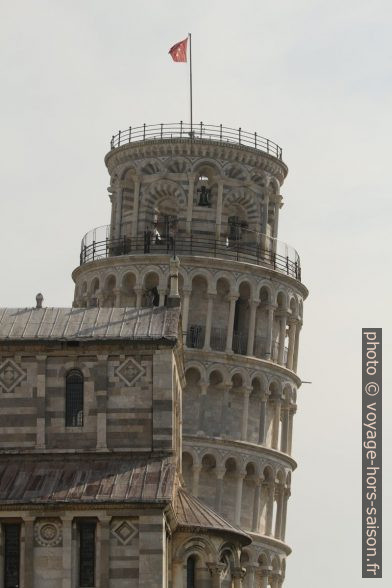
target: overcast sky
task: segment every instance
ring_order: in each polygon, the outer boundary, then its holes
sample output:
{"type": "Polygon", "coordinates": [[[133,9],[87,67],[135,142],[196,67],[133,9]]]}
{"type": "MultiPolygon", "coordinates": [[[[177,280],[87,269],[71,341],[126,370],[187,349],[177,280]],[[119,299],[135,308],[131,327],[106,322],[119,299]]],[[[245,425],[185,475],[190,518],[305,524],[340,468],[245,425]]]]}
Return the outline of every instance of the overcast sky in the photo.
{"type": "MultiPolygon", "coordinates": [[[[173,63],[167,53],[170,46],[192,32],[194,69],[194,118],[198,121],[235,126],[262,134],[280,144],[290,173],[282,189],[285,205],[281,215],[279,238],[295,246],[301,256],[304,282],[310,289],[300,350],[300,375],[314,384],[301,387],[294,432],[294,452],[299,465],[293,479],[286,537],[294,550],[287,563],[287,588],[361,587],[372,583],[361,579],[360,457],[361,389],[360,352],[362,327],[384,327],[384,360],[390,362],[391,324],[391,177],[392,10],[390,1],[339,0],[222,1],[40,0],[1,1],[0,39],[1,103],[0,175],[1,179],[0,228],[1,306],[33,306],[37,291],[42,291],[47,306],[70,306],[74,294],[70,271],[77,266],[80,240],[89,229],[109,222],[108,176],[103,162],[111,134],[130,125],[188,120],[187,67],[173,63]]],[[[384,577],[376,586],[391,586],[391,507],[391,436],[388,420],[391,410],[389,369],[385,365],[384,376],[384,577]]]]}

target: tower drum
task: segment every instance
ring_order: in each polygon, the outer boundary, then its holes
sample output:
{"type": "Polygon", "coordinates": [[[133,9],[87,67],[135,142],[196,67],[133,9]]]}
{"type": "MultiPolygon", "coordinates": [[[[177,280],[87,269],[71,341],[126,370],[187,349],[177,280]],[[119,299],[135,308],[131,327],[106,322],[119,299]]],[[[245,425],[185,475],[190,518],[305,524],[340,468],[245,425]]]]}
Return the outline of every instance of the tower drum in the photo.
{"type": "Polygon", "coordinates": [[[243,551],[244,587],[278,588],[284,584],[285,560],[291,550],[285,541],[287,508],[295,462],[291,455],[293,422],[296,406],[297,389],[301,382],[297,374],[299,339],[307,290],[301,281],[300,259],[296,251],[278,239],[279,214],[283,201],[280,190],[287,173],[280,147],[255,133],[202,124],[192,128],[181,123],[174,125],[154,125],[128,129],[114,136],[105,161],[110,177],[111,223],[88,232],[82,242],[79,267],[74,270],[75,291],[74,306],[143,307],[165,305],[170,285],[169,261],[174,256],[180,259],[179,287],[181,299],[186,378],[183,400],[183,480],[190,491],[225,518],[251,535],[253,543],[243,551]]]}

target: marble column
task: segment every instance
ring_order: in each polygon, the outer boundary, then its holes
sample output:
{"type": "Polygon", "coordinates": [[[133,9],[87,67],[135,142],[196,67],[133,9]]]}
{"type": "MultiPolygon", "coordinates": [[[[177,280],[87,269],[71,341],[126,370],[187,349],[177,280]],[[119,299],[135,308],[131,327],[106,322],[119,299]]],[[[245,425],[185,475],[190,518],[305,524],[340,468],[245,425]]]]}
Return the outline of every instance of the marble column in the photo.
{"type": "Polygon", "coordinates": [[[289,338],[288,351],[287,364],[287,368],[292,370],[293,368],[293,362],[295,346],[295,342],[297,325],[296,321],[292,320],[290,321],[289,322],[289,338]]]}
{"type": "Polygon", "coordinates": [[[249,398],[252,391],[252,388],[243,387],[243,411],[242,415],[241,436],[241,440],[247,441],[248,422],[249,416],[249,398]]]}
{"type": "Polygon", "coordinates": [[[139,287],[135,287],[134,289],[136,293],[136,308],[141,308],[142,303],[142,299],[143,289],[139,287]]]}
{"type": "Polygon", "coordinates": [[[282,519],[281,536],[281,540],[284,541],[285,540],[286,528],[287,516],[288,500],[291,494],[290,489],[285,487],[284,491],[284,495],[283,510],[282,519]]]}
{"type": "Polygon", "coordinates": [[[137,235],[138,222],[139,204],[140,189],[141,179],[138,175],[134,179],[134,186],[133,203],[132,220],[132,224],[131,235],[132,239],[136,239],[137,235]]]}
{"type": "Polygon", "coordinates": [[[288,447],[288,443],[289,421],[289,408],[287,405],[283,405],[281,409],[282,419],[281,437],[280,444],[280,449],[283,453],[287,453],[288,447]]]}
{"type": "Polygon", "coordinates": [[[231,571],[231,575],[233,582],[233,588],[242,588],[243,584],[243,580],[247,571],[243,568],[233,568],[231,571]]]}
{"type": "Polygon", "coordinates": [[[297,370],[298,358],[299,344],[299,340],[300,332],[302,327],[302,323],[299,322],[297,325],[296,330],[294,348],[293,362],[293,366],[292,368],[295,373],[297,370]]]}
{"type": "Polygon", "coordinates": [[[259,444],[263,445],[265,444],[267,428],[267,408],[268,396],[265,392],[261,394],[260,407],[259,432],[259,444]]]}
{"type": "Polygon", "coordinates": [[[37,365],[37,395],[36,404],[37,408],[36,431],[36,449],[45,449],[46,442],[45,421],[46,403],[45,399],[46,393],[46,361],[47,355],[41,354],[36,355],[37,365]]]}
{"type": "Polygon", "coordinates": [[[190,289],[183,289],[182,296],[182,319],[183,339],[184,345],[186,345],[187,329],[188,325],[189,313],[189,306],[191,291],[190,289]]]}
{"type": "Polygon", "coordinates": [[[220,437],[224,437],[228,434],[229,418],[229,409],[230,391],[232,387],[232,382],[224,382],[222,386],[223,390],[222,401],[221,426],[221,432],[220,437]]]}
{"type": "Polygon", "coordinates": [[[275,525],[275,539],[281,539],[282,520],[283,510],[284,494],[282,486],[278,485],[275,490],[275,494],[277,505],[275,525]]]}
{"type": "Polygon", "coordinates": [[[273,416],[272,437],[272,441],[271,445],[273,449],[278,449],[279,433],[280,420],[281,406],[281,400],[280,396],[274,396],[273,399],[274,414],[273,416]]]}
{"type": "Polygon", "coordinates": [[[236,489],[235,510],[235,514],[234,521],[237,526],[240,526],[241,522],[242,499],[243,486],[243,482],[246,472],[240,472],[237,474],[236,485],[236,489]]]}
{"type": "Polygon", "coordinates": [[[255,327],[256,321],[256,315],[257,309],[260,303],[260,300],[250,301],[250,312],[249,325],[247,345],[247,356],[253,356],[254,354],[255,327]]]}
{"type": "Polygon", "coordinates": [[[219,240],[221,236],[222,211],[223,189],[223,181],[219,178],[218,183],[217,203],[216,212],[216,239],[219,240]]]}
{"type": "Polygon", "coordinates": [[[161,288],[158,290],[159,294],[159,306],[165,306],[165,298],[167,293],[167,289],[165,288],[161,288]]]}
{"type": "Polygon", "coordinates": [[[208,385],[205,381],[200,383],[201,393],[199,399],[199,415],[198,430],[197,435],[205,435],[204,429],[205,419],[205,412],[206,406],[208,385]]]}
{"type": "Polygon", "coordinates": [[[107,450],[107,403],[108,377],[107,373],[108,359],[108,354],[97,355],[98,365],[98,372],[97,372],[95,393],[96,397],[97,426],[96,445],[97,450],[107,450]]]}
{"type": "Polygon", "coordinates": [[[21,545],[23,552],[21,555],[21,561],[23,558],[23,567],[21,564],[21,576],[23,588],[33,588],[34,582],[34,523],[35,517],[23,516],[23,527],[22,531],[24,536],[24,541],[21,545]]]}
{"type": "Polygon", "coordinates": [[[253,506],[252,528],[252,532],[259,533],[260,529],[260,518],[261,496],[261,485],[262,481],[259,477],[255,481],[254,499],[253,506]]]}
{"type": "Polygon", "coordinates": [[[73,585],[73,548],[73,535],[72,531],[73,523],[73,515],[69,514],[62,517],[62,539],[63,543],[62,554],[62,563],[63,567],[62,574],[62,588],[71,588],[73,585]]]}
{"type": "Polygon", "coordinates": [[[267,312],[268,312],[267,327],[266,346],[264,359],[272,359],[272,343],[273,331],[274,315],[276,306],[272,305],[266,305],[267,312]]]}
{"type": "Polygon", "coordinates": [[[268,569],[264,569],[262,568],[257,574],[257,575],[260,579],[260,585],[259,583],[260,588],[268,588],[268,579],[269,573],[270,573],[268,569]]]}
{"type": "Polygon", "coordinates": [[[193,207],[194,191],[196,176],[196,174],[188,174],[188,196],[187,203],[186,226],[186,232],[189,236],[191,234],[192,222],[193,207]]]}
{"type": "Polygon", "coordinates": [[[115,237],[120,240],[121,234],[122,212],[123,190],[123,189],[122,185],[118,185],[116,192],[115,199],[116,197],[116,204],[115,227],[115,237]]]}
{"type": "Polygon", "coordinates": [[[208,295],[208,301],[206,321],[204,347],[203,346],[204,351],[211,351],[211,345],[210,343],[211,335],[212,319],[214,299],[216,294],[209,292],[208,295]]]}
{"type": "Polygon", "coordinates": [[[287,315],[285,314],[281,314],[279,318],[280,323],[279,334],[278,356],[278,360],[277,360],[280,365],[284,365],[284,359],[285,343],[286,333],[287,315]]]}
{"type": "Polygon", "coordinates": [[[222,574],[225,569],[225,564],[221,563],[215,563],[209,562],[206,564],[212,578],[212,587],[210,588],[220,588],[221,586],[221,580],[222,574]]]}
{"type": "Polygon", "coordinates": [[[114,306],[117,307],[121,307],[121,292],[122,294],[121,288],[114,288],[113,292],[115,297],[114,306]]]}
{"type": "Polygon", "coordinates": [[[110,526],[111,516],[104,516],[100,515],[97,527],[97,564],[99,579],[100,581],[99,588],[109,588],[109,571],[110,559],[109,552],[110,530],[110,526]]]}
{"type": "Polygon", "coordinates": [[[232,347],[233,339],[234,322],[236,302],[239,296],[238,294],[234,294],[229,296],[230,303],[229,314],[228,325],[227,336],[226,349],[226,353],[233,353],[232,347]]]}
{"type": "Polygon", "coordinates": [[[192,494],[196,497],[198,497],[199,489],[199,483],[200,473],[202,468],[202,464],[193,464],[192,469],[192,494]]]}
{"type": "Polygon", "coordinates": [[[288,448],[287,452],[290,456],[292,453],[292,442],[293,422],[293,418],[296,411],[296,405],[292,405],[289,411],[289,415],[288,434],[288,448]]]}
{"type": "Polygon", "coordinates": [[[216,472],[217,481],[216,482],[215,508],[216,512],[220,513],[222,509],[222,503],[224,484],[224,477],[226,470],[224,467],[217,467],[216,472]]]}
{"type": "Polygon", "coordinates": [[[273,481],[268,484],[268,493],[266,505],[266,516],[265,535],[271,536],[272,532],[273,514],[274,501],[275,489],[275,485],[273,481]]]}

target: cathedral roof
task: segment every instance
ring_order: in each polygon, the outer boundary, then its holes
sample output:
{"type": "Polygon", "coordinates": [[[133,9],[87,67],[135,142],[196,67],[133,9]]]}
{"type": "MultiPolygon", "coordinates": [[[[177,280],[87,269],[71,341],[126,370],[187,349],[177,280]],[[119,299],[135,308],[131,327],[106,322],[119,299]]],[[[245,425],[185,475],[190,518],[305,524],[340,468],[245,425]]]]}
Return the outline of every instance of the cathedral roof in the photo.
{"type": "Polygon", "coordinates": [[[5,461],[0,460],[0,505],[4,506],[8,505],[62,503],[91,503],[95,504],[104,503],[167,502],[172,501],[176,470],[173,458],[131,458],[124,456],[120,459],[112,457],[108,459],[92,456],[82,459],[46,458],[41,456],[39,461],[32,459],[15,457],[11,462],[9,455],[5,461]]]}
{"type": "Polygon", "coordinates": [[[251,538],[242,530],[232,525],[215,512],[189,493],[183,488],[179,487],[177,490],[174,503],[174,512],[177,523],[180,528],[192,532],[222,532],[234,534],[242,537],[242,541],[244,545],[251,543],[251,538]]]}
{"type": "Polygon", "coordinates": [[[107,340],[161,340],[176,341],[179,333],[179,322],[180,308],[157,307],[136,309],[132,308],[106,308],[0,308],[0,341],[23,340],[80,340],[84,341],[100,339],[107,340]]]}

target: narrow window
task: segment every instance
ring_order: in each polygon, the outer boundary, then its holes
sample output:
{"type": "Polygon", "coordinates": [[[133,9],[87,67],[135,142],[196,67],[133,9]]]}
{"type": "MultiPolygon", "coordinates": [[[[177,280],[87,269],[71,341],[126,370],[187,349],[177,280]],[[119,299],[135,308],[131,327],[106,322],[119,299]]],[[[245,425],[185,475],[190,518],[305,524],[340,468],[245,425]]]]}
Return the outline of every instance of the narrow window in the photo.
{"type": "Polygon", "coordinates": [[[196,561],[194,557],[190,556],[187,560],[187,569],[186,574],[187,574],[186,578],[187,578],[186,588],[195,588],[196,584],[195,583],[196,561]]]}
{"type": "Polygon", "coordinates": [[[96,522],[79,522],[79,538],[80,542],[79,559],[79,582],[80,588],[87,588],[94,587],[95,583],[95,536],[96,522]]]}
{"type": "Polygon", "coordinates": [[[20,564],[20,524],[4,524],[3,528],[4,532],[4,588],[19,588],[20,564]]]}
{"type": "Polygon", "coordinates": [[[83,426],[83,374],[78,370],[71,370],[66,377],[66,392],[65,425],[68,427],[83,426]]]}

